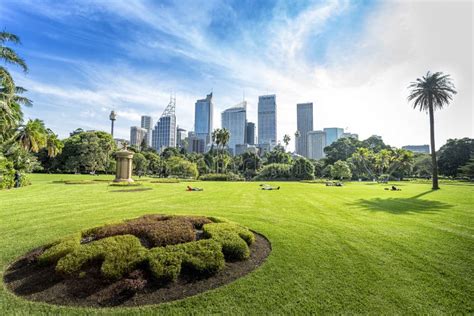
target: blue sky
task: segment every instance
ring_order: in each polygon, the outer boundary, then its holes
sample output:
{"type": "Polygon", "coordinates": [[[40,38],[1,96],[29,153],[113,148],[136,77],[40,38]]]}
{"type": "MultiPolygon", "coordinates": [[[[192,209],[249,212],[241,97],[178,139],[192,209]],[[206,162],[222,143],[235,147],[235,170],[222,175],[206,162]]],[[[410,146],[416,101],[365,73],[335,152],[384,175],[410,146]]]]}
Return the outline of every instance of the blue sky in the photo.
{"type": "Polygon", "coordinates": [[[118,137],[128,138],[130,125],[139,125],[139,115],[146,114],[158,118],[168,102],[170,93],[176,94],[178,124],[189,130],[193,127],[194,102],[213,90],[215,96],[216,112],[215,122],[220,123],[220,111],[241,101],[244,94],[249,104],[249,120],[256,121],[256,106],[258,95],[276,93],[278,106],[278,139],[286,133],[293,135],[296,128],[296,103],[311,101],[315,104],[315,128],[338,126],[360,134],[362,138],[375,134],[382,135],[387,142],[396,146],[428,143],[428,123],[426,115],[412,111],[406,101],[406,85],[429,70],[441,70],[452,74],[458,84],[459,94],[454,104],[440,115],[438,144],[452,137],[472,136],[472,74],[465,68],[472,65],[472,5],[463,1],[453,4],[434,2],[324,1],[142,1],[43,1],[3,0],[0,9],[0,27],[21,36],[23,45],[15,48],[27,61],[31,71],[26,75],[10,67],[18,83],[26,87],[35,106],[25,111],[27,117],[39,118],[63,137],[76,128],[109,130],[108,113],[114,108],[119,114],[116,124],[118,137]],[[448,48],[439,48],[439,38],[429,34],[438,29],[442,32],[452,31],[464,34],[459,40],[449,39],[448,48]],[[438,24],[438,15],[450,24],[447,31],[438,24]],[[394,126],[410,126],[402,132],[394,126]]]}

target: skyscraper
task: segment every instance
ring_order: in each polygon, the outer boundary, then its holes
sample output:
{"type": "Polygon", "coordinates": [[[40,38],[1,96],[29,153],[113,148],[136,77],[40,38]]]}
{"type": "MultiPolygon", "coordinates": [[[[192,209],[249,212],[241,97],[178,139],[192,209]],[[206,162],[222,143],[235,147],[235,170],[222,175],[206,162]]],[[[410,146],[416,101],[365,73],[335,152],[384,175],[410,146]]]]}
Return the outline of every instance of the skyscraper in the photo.
{"type": "Polygon", "coordinates": [[[247,122],[246,127],[246,143],[250,145],[254,145],[255,143],[255,123],[251,122],[247,122]]]}
{"type": "Polygon", "coordinates": [[[262,96],[259,96],[258,109],[258,144],[268,144],[273,147],[277,141],[277,118],[276,99],[276,95],[266,95],[262,96]]]}
{"type": "Polygon", "coordinates": [[[177,147],[180,148],[184,148],[184,143],[183,143],[186,137],[186,130],[178,126],[177,129],[177,147]]]}
{"type": "Polygon", "coordinates": [[[353,138],[357,140],[358,140],[358,134],[346,132],[344,132],[340,138],[353,138]]]}
{"type": "Polygon", "coordinates": [[[147,146],[151,146],[152,131],[153,125],[153,121],[151,116],[141,116],[141,128],[145,129],[147,131],[146,134],[145,139],[146,137],[146,142],[147,146]]]}
{"type": "Polygon", "coordinates": [[[245,144],[246,124],[246,101],[244,101],[237,105],[222,112],[221,117],[221,124],[222,128],[226,128],[230,133],[230,137],[229,141],[228,146],[232,154],[236,154],[236,145],[241,144],[245,144]]]}
{"type": "Polygon", "coordinates": [[[326,133],[326,146],[330,146],[332,143],[342,137],[344,130],[343,128],[339,128],[333,127],[335,128],[324,128],[324,132],[326,133]]]}
{"type": "Polygon", "coordinates": [[[142,142],[146,135],[146,130],[140,127],[136,126],[132,126],[130,129],[130,145],[134,146],[139,147],[141,146],[142,142]]]}
{"type": "Polygon", "coordinates": [[[163,149],[167,147],[176,147],[176,136],[177,132],[175,110],[176,104],[174,98],[171,98],[170,102],[164,111],[162,115],[156,124],[154,129],[152,133],[152,147],[159,152],[163,149]]]}
{"type": "Polygon", "coordinates": [[[324,149],[327,145],[326,144],[326,140],[327,134],[323,131],[309,131],[307,134],[307,148],[308,156],[306,156],[310,159],[321,159],[325,157],[324,149]]]}
{"type": "Polygon", "coordinates": [[[194,128],[195,136],[204,140],[206,145],[211,142],[211,135],[213,128],[213,104],[212,99],[213,95],[212,92],[204,98],[206,99],[197,100],[195,104],[195,117],[194,128]]]}
{"type": "Polygon", "coordinates": [[[313,130],[313,103],[301,103],[297,105],[297,131],[300,133],[296,140],[296,153],[302,156],[308,157],[308,138],[307,133],[313,130]]]}

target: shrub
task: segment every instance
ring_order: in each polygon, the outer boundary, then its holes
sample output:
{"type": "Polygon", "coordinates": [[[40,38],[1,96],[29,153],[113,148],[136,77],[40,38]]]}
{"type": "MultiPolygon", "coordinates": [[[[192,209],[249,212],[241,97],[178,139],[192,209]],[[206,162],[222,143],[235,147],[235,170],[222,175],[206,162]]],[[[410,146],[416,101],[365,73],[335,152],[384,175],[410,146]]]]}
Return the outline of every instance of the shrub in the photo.
{"type": "Polygon", "coordinates": [[[177,252],[171,252],[167,251],[165,247],[157,247],[150,250],[147,256],[148,264],[150,271],[155,278],[159,280],[166,281],[172,281],[176,280],[181,270],[181,266],[182,260],[181,253],[177,252]]]}
{"type": "Polygon", "coordinates": [[[180,181],[179,179],[175,178],[157,178],[159,179],[152,180],[151,183],[179,183],[180,181]]]}
{"type": "Polygon", "coordinates": [[[314,179],[314,165],[308,159],[300,157],[295,160],[294,161],[292,167],[292,174],[295,179],[306,180],[310,180],[314,179]]]}
{"type": "Polygon", "coordinates": [[[56,266],[56,271],[67,274],[72,274],[80,271],[85,263],[95,260],[103,260],[101,267],[101,271],[102,275],[108,278],[116,279],[133,270],[140,263],[146,260],[147,249],[144,248],[137,237],[130,235],[122,235],[107,238],[81,245],[60,259],[56,266]]]}
{"type": "Polygon", "coordinates": [[[239,175],[238,175],[231,172],[225,174],[221,174],[211,173],[203,175],[202,175],[198,178],[203,181],[243,181],[244,179],[239,175]]]}
{"type": "Polygon", "coordinates": [[[113,182],[109,184],[109,186],[120,187],[125,187],[140,186],[144,184],[137,182],[136,182],[113,182]]]}
{"type": "Polygon", "coordinates": [[[288,180],[292,178],[292,165],[288,164],[273,163],[268,165],[264,166],[257,176],[253,179],[256,180],[288,180]]]}
{"type": "Polygon", "coordinates": [[[44,264],[49,263],[55,263],[61,258],[78,248],[80,245],[81,238],[81,234],[75,234],[64,238],[56,242],[51,244],[38,258],[39,262],[44,264]]]}
{"type": "Polygon", "coordinates": [[[206,276],[214,274],[221,270],[225,265],[224,254],[222,253],[221,246],[217,241],[204,239],[198,241],[166,247],[168,251],[174,252],[178,252],[181,254],[182,262],[182,267],[187,269],[200,276],[206,276]]]}
{"type": "Polygon", "coordinates": [[[180,178],[190,178],[195,179],[198,175],[197,165],[182,158],[178,157],[172,157],[166,160],[166,174],[180,178]]]}
{"type": "Polygon", "coordinates": [[[248,258],[250,254],[250,251],[248,247],[254,240],[254,235],[247,229],[236,224],[230,223],[213,223],[211,224],[207,224],[203,226],[203,230],[206,237],[211,238],[222,244],[222,250],[226,258],[240,260],[248,258]]]}

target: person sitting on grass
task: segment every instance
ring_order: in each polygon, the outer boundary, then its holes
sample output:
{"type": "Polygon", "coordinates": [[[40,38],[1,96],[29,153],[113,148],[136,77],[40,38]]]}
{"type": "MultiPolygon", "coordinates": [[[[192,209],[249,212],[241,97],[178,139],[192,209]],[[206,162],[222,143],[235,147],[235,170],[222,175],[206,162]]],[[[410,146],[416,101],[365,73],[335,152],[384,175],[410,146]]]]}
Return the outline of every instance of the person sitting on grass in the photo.
{"type": "Polygon", "coordinates": [[[401,189],[396,187],[397,186],[392,185],[391,188],[385,188],[385,190],[396,191],[401,191],[401,189]]]}
{"type": "Polygon", "coordinates": [[[203,190],[202,188],[194,187],[190,187],[188,184],[186,191],[203,191],[203,190]]]}

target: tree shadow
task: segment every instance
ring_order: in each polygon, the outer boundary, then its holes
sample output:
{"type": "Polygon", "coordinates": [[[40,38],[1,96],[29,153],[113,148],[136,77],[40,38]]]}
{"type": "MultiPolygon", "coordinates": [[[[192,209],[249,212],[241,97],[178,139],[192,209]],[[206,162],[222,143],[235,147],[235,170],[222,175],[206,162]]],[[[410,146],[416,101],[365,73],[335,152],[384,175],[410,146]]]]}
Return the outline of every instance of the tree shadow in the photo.
{"type": "Polygon", "coordinates": [[[369,210],[377,212],[385,212],[393,214],[433,213],[434,213],[451,208],[454,205],[438,201],[421,199],[419,198],[432,192],[431,190],[416,195],[412,197],[404,198],[399,198],[395,197],[385,198],[361,199],[355,202],[357,205],[369,210]]]}

